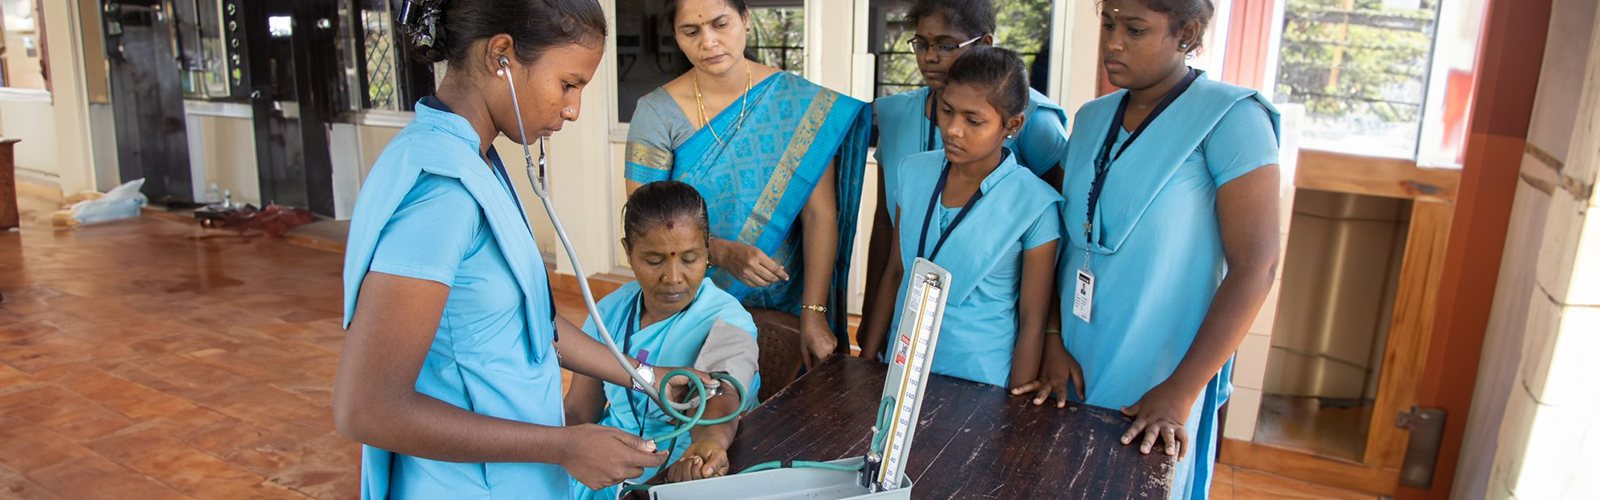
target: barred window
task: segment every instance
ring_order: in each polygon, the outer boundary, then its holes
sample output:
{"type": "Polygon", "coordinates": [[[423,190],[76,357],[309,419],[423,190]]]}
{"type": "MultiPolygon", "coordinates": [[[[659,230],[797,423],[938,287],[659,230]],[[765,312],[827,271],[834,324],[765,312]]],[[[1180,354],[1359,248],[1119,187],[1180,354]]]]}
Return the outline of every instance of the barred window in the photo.
{"type": "Polygon", "coordinates": [[[341,17],[350,20],[341,27],[341,38],[345,41],[342,55],[347,81],[349,106],[355,110],[398,111],[411,111],[416,101],[434,91],[432,70],[429,66],[416,62],[406,40],[399,30],[389,0],[341,0],[341,17]]]}
{"type": "MultiPolygon", "coordinates": [[[[877,62],[876,66],[874,96],[881,97],[916,89],[924,86],[916,61],[916,57],[907,44],[917,28],[905,18],[914,0],[872,0],[869,7],[869,39],[877,62]]],[[[1052,2],[1048,0],[1010,0],[996,2],[996,45],[1018,52],[1028,66],[1031,86],[1043,93],[1048,87],[1051,77],[1049,73],[1050,48],[1054,34],[1052,28],[1052,2]]]]}

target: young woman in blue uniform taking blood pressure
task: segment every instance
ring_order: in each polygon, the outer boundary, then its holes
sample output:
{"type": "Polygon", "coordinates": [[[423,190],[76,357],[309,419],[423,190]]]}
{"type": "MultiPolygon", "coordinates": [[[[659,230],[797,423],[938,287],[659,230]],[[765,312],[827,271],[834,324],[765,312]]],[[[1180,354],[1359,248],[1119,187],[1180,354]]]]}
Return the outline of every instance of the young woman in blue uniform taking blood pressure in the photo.
{"type": "MultiPolygon", "coordinates": [[[[333,408],[338,431],[363,444],[361,494],[364,499],[409,499],[566,498],[569,476],[596,489],[639,476],[646,467],[658,467],[668,458],[641,436],[598,425],[564,426],[561,368],[627,387],[638,379],[661,380],[672,370],[634,363],[637,379],[599,342],[555,314],[544,265],[521,204],[492,142],[503,133],[525,145],[551,134],[578,117],[581,93],[601,60],[606,32],[605,16],[595,0],[412,0],[401,3],[401,19],[415,46],[427,61],[450,63],[436,94],[418,102],[415,119],[386,147],[363,186],[351,224],[344,271],[346,337],[335,382],[333,408]]],[[[689,378],[676,377],[671,384],[680,388],[689,378]]]]}
{"type": "Polygon", "coordinates": [[[1060,266],[1060,338],[1047,338],[1040,384],[1021,389],[1066,397],[1071,385],[1088,404],[1119,409],[1135,419],[1121,440],[1144,451],[1182,457],[1174,471],[1171,499],[1206,498],[1219,440],[1217,410],[1231,393],[1231,360],[1273,283],[1279,256],[1277,111],[1257,92],[1212,80],[1185,62],[1198,49],[1214,8],[1209,0],[1106,0],[1100,3],[1102,64],[1111,83],[1124,89],[1087,103],[1074,117],[1062,193],[1066,238],[1060,266]]]}

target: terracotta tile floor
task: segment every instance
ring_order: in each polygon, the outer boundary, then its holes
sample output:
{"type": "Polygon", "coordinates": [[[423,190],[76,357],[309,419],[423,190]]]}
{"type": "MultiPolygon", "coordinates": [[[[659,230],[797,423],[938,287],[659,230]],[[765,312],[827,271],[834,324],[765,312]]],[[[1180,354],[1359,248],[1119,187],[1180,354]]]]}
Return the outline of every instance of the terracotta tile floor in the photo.
{"type": "Polygon", "coordinates": [[[21,201],[24,220],[20,233],[0,233],[0,401],[0,498],[93,499],[353,498],[358,491],[359,446],[334,432],[329,404],[340,342],[340,255],[258,237],[249,239],[149,217],[58,231],[47,225],[53,201],[25,195],[21,201]]]}
{"type": "Polygon", "coordinates": [[[1218,464],[1211,490],[1211,500],[1380,500],[1377,496],[1300,481],[1260,471],[1233,467],[1218,464]]]}

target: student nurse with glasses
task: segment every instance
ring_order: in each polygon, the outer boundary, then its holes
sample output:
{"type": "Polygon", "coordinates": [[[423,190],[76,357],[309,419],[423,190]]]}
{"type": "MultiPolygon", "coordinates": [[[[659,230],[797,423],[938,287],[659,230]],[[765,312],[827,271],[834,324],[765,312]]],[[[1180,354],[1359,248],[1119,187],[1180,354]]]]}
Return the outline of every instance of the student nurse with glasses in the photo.
{"type": "MultiPolygon", "coordinates": [[[[875,158],[880,168],[878,202],[869,244],[866,297],[875,297],[882,272],[891,257],[889,246],[898,209],[896,203],[903,159],[918,153],[944,149],[935,119],[936,104],[945,88],[951,63],[976,45],[993,45],[996,20],[994,0],[918,0],[908,12],[907,20],[916,28],[908,43],[927,86],[918,89],[877,99],[873,103],[878,134],[875,158]]],[[[1030,89],[1024,115],[1025,125],[1005,140],[1004,147],[1012,152],[1021,166],[1048,180],[1060,178],[1058,167],[1065,159],[1068,139],[1067,116],[1064,110],[1045,95],[1030,89]]],[[[863,318],[869,320],[876,313],[893,315],[893,311],[876,311],[864,304],[863,318]]],[[[878,354],[863,352],[862,357],[874,358],[878,354]]]]}

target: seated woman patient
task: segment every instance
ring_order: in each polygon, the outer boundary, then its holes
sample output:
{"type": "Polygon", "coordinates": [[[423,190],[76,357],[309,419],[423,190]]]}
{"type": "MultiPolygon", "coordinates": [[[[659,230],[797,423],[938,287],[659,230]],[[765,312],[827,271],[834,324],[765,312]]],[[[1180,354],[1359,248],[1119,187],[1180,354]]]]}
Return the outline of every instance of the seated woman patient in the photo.
{"type": "MultiPolygon", "coordinates": [[[[903,162],[899,182],[895,231],[890,246],[893,258],[883,276],[874,308],[881,313],[900,311],[909,281],[904,272],[917,257],[926,258],[953,273],[938,346],[931,371],[993,385],[1016,387],[1034,380],[1038,372],[1045,325],[1051,302],[1058,242],[1062,232],[1059,209],[1061,197],[1051,186],[1018,163],[1017,155],[1003,144],[1024,126],[1029,96],[1028,78],[1021,59],[1011,50],[975,46],[953,63],[936,111],[943,149],[910,155],[903,162]]],[[[863,330],[861,356],[876,358],[890,331],[898,331],[899,314],[875,314],[863,330]]]]}
{"type": "MultiPolygon", "coordinates": [[[[615,342],[629,355],[647,363],[669,366],[693,366],[706,372],[726,372],[739,380],[751,395],[758,389],[756,327],[740,302],[705,278],[708,256],[709,225],[706,202],[691,185],[671,180],[644,184],[632,193],[624,208],[624,236],[622,243],[638,281],[623,286],[598,303],[599,312],[615,342]]],[[[565,401],[568,425],[597,422],[645,437],[667,433],[677,424],[646,395],[576,373],[565,401]]],[[[722,425],[693,427],[686,435],[658,445],[669,451],[667,479],[673,482],[725,475],[729,467],[725,450],[733,438],[738,419],[722,425]]],[[[730,390],[709,400],[704,417],[710,419],[740,411],[740,395],[730,390]]],[[[572,499],[617,498],[616,486],[597,491],[572,480],[570,487],[572,499]]],[[[592,336],[599,334],[592,317],[583,328],[592,336]]],[[[633,482],[642,482],[658,472],[650,467],[633,482]]]]}

